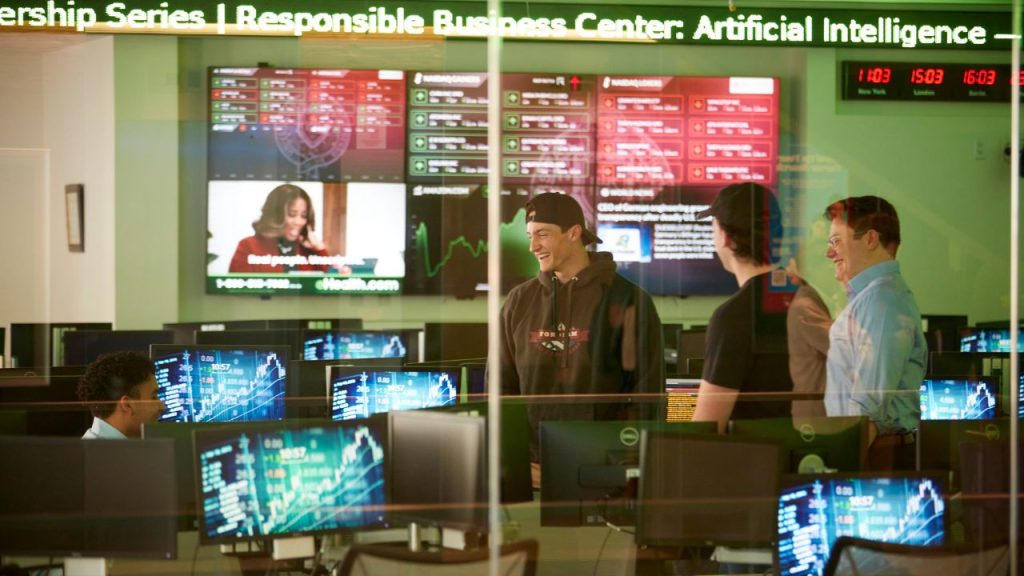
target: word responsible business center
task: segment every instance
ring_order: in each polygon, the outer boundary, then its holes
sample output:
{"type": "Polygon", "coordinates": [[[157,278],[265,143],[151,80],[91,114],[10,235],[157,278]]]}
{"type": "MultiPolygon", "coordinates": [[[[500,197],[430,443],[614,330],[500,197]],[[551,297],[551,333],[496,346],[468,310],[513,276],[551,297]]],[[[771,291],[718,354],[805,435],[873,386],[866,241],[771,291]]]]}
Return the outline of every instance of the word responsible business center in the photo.
{"type": "MultiPolygon", "coordinates": [[[[502,37],[536,39],[649,40],[808,43],[816,41],[885,46],[894,45],[910,48],[920,45],[983,46],[988,40],[988,31],[982,26],[905,24],[897,17],[881,17],[867,21],[852,19],[837,21],[827,16],[820,17],[817,27],[813,15],[791,19],[782,14],[770,19],[755,13],[718,18],[702,14],[695,24],[679,19],[652,19],[639,15],[626,19],[599,18],[594,12],[581,12],[571,19],[556,17],[517,17],[463,16],[446,9],[433,10],[430,28],[425,17],[402,8],[369,7],[366,12],[309,12],[265,11],[251,5],[234,6],[234,20],[229,20],[227,5],[216,4],[215,24],[218,33],[225,34],[231,21],[231,33],[272,33],[300,35],[310,32],[325,33],[419,35],[428,34],[455,37],[481,37],[497,31],[502,37]]],[[[129,9],[124,2],[112,2],[105,6],[103,27],[109,29],[183,32],[204,30],[210,24],[205,10],[171,9],[168,2],[162,2],[157,9],[129,9]]],[[[44,6],[0,7],[0,26],[37,27],[67,27],[86,32],[101,20],[96,9],[77,6],[70,0],[62,6],[51,0],[44,6]]]]}

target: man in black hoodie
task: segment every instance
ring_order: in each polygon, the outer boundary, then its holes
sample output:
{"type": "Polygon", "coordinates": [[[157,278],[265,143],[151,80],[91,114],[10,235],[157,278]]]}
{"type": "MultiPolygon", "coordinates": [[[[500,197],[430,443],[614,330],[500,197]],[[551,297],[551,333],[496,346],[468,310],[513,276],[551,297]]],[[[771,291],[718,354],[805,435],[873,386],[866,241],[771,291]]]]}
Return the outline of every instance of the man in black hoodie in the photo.
{"type": "Polygon", "coordinates": [[[539,399],[529,404],[531,458],[539,462],[538,425],[543,420],[610,420],[647,415],[642,405],[630,411],[642,394],[659,394],[665,389],[661,322],[650,295],[618,274],[610,252],[588,252],[585,246],[602,241],[586,228],[581,207],[571,196],[554,193],[537,194],[527,205],[527,235],[540,267],[538,276],[515,287],[509,294],[502,311],[501,388],[504,395],[565,395],[558,399],[539,399]]]}

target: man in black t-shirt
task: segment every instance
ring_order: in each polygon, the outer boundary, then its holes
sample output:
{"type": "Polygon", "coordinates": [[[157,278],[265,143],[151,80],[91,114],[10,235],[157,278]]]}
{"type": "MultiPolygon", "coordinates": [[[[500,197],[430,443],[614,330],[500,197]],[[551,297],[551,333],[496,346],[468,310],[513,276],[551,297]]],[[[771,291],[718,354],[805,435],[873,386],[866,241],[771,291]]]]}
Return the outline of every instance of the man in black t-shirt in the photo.
{"type": "Polygon", "coordinates": [[[715,249],[725,269],[736,277],[740,290],[717,308],[710,318],[707,332],[702,378],[693,421],[717,421],[720,432],[724,432],[729,419],[787,417],[790,412],[789,402],[782,396],[793,389],[788,366],[786,312],[793,293],[787,282],[786,272],[774,266],[781,226],[778,204],[772,192],[763,186],[752,183],[740,183],[724,188],[701,217],[711,216],[715,249]]]}

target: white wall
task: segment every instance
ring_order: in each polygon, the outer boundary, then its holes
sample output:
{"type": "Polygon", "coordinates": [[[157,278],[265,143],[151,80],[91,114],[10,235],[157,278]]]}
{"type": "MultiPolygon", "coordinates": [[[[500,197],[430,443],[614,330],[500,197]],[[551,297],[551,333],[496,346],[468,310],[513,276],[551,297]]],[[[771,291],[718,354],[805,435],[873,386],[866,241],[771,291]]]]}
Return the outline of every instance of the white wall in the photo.
{"type": "Polygon", "coordinates": [[[91,37],[84,41],[46,52],[43,58],[42,112],[43,141],[50,152],[49,204],[51,253],[49,294],[50,316],[36,321],[113,321],[115,297],[114,256],[114,111],[113,40],[109,37],[91,37]],[[65,184],[83,184],[85,189],[85,253],[70,253],[67,248],[64,191],[65,184]]]}

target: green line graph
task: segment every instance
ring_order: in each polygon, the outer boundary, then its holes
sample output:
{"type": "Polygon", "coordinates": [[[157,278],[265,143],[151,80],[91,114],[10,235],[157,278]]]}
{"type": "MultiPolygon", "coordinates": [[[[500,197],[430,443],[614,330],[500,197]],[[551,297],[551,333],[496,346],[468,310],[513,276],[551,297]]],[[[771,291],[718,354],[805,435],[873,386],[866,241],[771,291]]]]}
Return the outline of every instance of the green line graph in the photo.
{"type": "MultiPolygon", "coordinates": [[[[536,260],[529,251],[529,243],[526,237],[526,209],[519,209],[510,222],[500,224],[499,233],[502,245],[502,259],[507,264],[512,264],[518,273],[528,277],[536,274],[537,268],[536,260]]],[[[435,278],[456,254],[456,249],[466,250],[472,258],[479,258],[488,251],[487,241],[483,239],[472,242],[463,235],[451,240],[443,250],[436,264],[431,261],[429,231],[426,223],[420,222],[415,232],[415,242],[422,261],[424,272],[428,278],[435,278]]]]}

